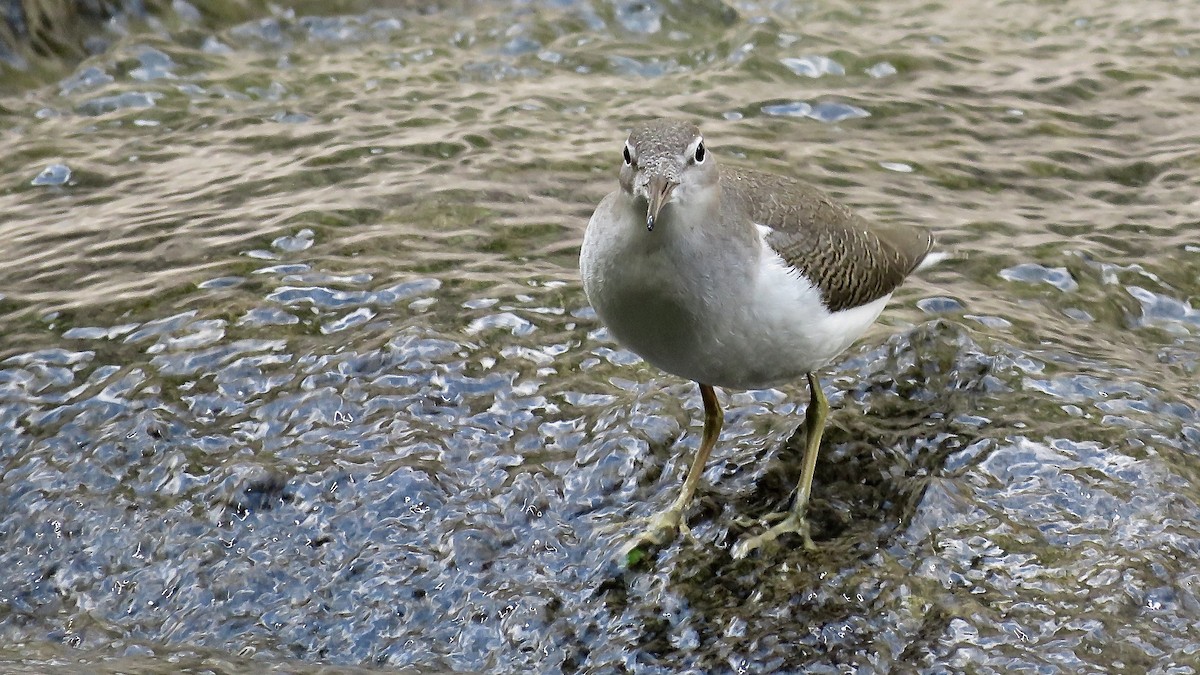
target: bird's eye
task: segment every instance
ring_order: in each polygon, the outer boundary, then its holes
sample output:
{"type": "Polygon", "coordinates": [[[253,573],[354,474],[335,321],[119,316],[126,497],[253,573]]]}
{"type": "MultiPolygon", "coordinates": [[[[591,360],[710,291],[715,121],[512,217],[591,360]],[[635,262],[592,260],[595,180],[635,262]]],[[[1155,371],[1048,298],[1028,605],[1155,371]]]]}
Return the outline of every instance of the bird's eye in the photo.
{"type": "Polygon", "coordinates": [[[626,165],[632,165],[632,158],[629,147],[630,146],[626,145],[623,152],[624,161],[626,165]]]}
{"type": "Polygon", "coordinates": [[[697,144],[694,155],[694,160],[696,164],[700,164],[704,162],[706,157],[706,150],[702,140],[697,144]]]}

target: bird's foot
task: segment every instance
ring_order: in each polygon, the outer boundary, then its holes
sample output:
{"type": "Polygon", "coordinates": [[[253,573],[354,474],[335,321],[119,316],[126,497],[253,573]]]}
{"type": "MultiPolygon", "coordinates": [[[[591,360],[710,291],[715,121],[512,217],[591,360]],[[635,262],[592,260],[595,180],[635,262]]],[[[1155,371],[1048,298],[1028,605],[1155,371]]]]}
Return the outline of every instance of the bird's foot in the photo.
{"type": "Polygon", "coordinates": [[[744,528],[748,528],[755,525],[762,526],[766,526],[784,519],[791,513],[788,511],[770,513],[760,518],[755,518],[748,516],[739,516],[734,519],[734,523],[739,526],[744,528]]]}
{"type": "Polygon", "coordinates": [[[690,530],[682,519],[682,509],[673,506],[651,517],[643,520],[645,525],[641,532],[629,540],[621,549],[621,555],[629,565],[633,565],[646,556],[649,551],[656,549],[670,542],[681,531],[686,535],[690,535],[690,530]]]}
{"type": "Polygon", "coordinates": [[[744,558],[754,551],[772,543],[783,534],[792,533],[798,534],[802,537],[803,545],[806,550],[816,550],[816,546],[811,539],[809,532],[809,525],[805,516],[792,511],[785,513],[777,513],[771,514],[764,518],[764,522],[780,521],[761,534],[741,540],[732,548],[732,556],[736,559],[744,558]]]}

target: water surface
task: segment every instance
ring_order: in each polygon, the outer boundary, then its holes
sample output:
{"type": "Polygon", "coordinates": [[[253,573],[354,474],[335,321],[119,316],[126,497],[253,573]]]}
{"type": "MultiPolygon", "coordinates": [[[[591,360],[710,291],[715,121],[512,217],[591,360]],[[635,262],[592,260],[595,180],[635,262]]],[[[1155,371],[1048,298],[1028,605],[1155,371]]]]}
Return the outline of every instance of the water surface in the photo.
{"type": "Polygon", "coordinates": [[[190,24],[132,33],[64,79],[0,99],[0,237],[0,643],[0,664],[17,673],[64,667],[142,672],[356,669],[516,672],[1015,672],[1195,672],[1200,545],[1200,311],[1198,9],[1165,1],[1125,5],[1076,0],[1054,4],[851,3],[547,2],[452,4],[427,12],[349,7],[343,16],[277,13],[215,32],[190,24]],[[624,569],[614,555],[638,518],[670,503],[698,441],[701,403],[693,385],[656,371],[610,341],[587,306],[575,268],[590,209],[612,188],[628,125],[664,113],[699,121],[719,160],[805,177],[870,218],[931,226],[953,259],[905,285],[875,328],[822,375],[834,409],[814,487],[815,554],[788,548],[736,563],[727,552],[755,518],[785,505],[799,472],[804,383],[768,392],[722,392],[728,422],[688,521],[693,528],[643,569],[624,569]]]}

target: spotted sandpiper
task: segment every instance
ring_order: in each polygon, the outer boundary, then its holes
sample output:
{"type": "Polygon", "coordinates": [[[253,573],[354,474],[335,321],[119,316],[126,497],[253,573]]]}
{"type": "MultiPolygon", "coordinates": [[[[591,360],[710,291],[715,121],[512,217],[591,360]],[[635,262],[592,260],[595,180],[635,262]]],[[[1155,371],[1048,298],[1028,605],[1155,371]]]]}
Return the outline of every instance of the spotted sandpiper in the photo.
{"type": "Polygon", "coordinates": [[[859,338],[878,317],[891,295],[910,273],[941,258],[928,231],[910,225],[869,223],[817,189],[793,178],[718,165],[697,126],[684,121],[657,119],[634,128],[625,144],[618,188],[603,199],[588,222],[579,266],[588,299],[614,339],[660,369],[698,383],[705,412],[701,445],[676,500],[625,548],[664,544],[678,532],[722,427],[723,416],[714,387],[760,390],[806,376],[811,394],[804,421],[807,436],[801,475],[790,511],[769,515],[763,523],[778,522],[764,531],[733,546],[734,557],[741,557],[789,532],[799,534],[806,547],[813,548],[806,516],[816,460],[829,407],[815,373],[859,338]]]}

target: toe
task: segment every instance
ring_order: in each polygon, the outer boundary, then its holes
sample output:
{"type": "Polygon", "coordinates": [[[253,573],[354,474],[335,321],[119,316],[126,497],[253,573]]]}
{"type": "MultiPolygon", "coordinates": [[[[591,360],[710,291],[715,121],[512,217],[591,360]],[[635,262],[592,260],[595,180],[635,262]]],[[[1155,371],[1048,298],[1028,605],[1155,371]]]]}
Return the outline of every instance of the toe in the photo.
{"type": "Polygon", "coordinates": [[[732,556],[736,559],[744,558],[757,549],[763,548],[771,544],[784,534],[791,533],[799,534],[803,540],[803,545],[806,550],[815,550],[816,548],[809,535],[808,520],[793,513],[788,515],[780,522],[759,535],[743,539],[736,544],[731,551],[732,556]]]}
{"type": "Polygon", "coordinates": [[[669,509],[649,519],[646,526],[643,530],[628,541],[621,551],[623,556],[628,560],[632,554],[639,552],[643,554],[649,549],[659,548],[672,540],[681,529],[685,532],[689,531],[682,522],[681,513],[677,510],[669,509]]]}

